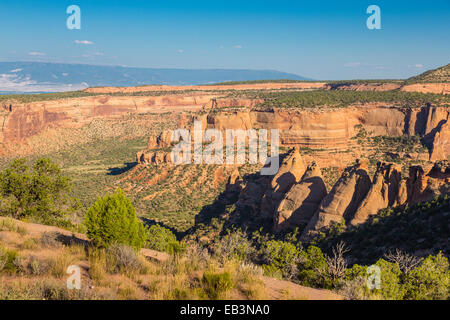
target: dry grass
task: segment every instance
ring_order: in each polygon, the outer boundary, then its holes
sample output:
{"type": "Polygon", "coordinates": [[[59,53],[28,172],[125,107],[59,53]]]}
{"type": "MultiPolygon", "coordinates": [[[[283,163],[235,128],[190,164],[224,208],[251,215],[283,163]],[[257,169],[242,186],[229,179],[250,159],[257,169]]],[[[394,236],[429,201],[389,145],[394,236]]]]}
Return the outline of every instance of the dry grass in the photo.
{"type": "Polygon", "coordinates": [[[75,257],[65,250],[65,251],[53,257],[49,260],[49,271],[51,275],[57,278],[61,278],[65,275],[66,275],[67,268],[75,262],[75,257]]]}
{"type": "Polygon", "coordinates": [[[23,236],[24,235],[28,232],[27,231],[24,227],[18,225],[15,220],[14,220],[10,218],[5,218],[1,220],[0,221],[0,231],[7,231],[14,232],[18,233],[23,236]]]}
{"type": "Polygon", "coordinates": [[[260,267],[235,260],[218,260],[198,248],[191,247],[182,255],[170,256],[168,260],[159,261],[147,259],[141,254],[122,246],[114,246],[108,249],[99,249],[77,242],[62,243],[63,239],[53,232],[31,233],[22,236],[10,230],[16,228],[7,221],[8,230],[0,231],[1,248],[0,271],[0,299],[153,299],[165,300],[172,299],[291,299],[299,298],[294,293],[276,294],[270,287],[276,285],[284,288],[285,284],[274,279],[269,285],[260,267]],[[71,265],[81,266],[82,290],[70,290],[66,289],[67,269],[71,265]],[[9,261],[3,258],[10,255],[9,261]]]}

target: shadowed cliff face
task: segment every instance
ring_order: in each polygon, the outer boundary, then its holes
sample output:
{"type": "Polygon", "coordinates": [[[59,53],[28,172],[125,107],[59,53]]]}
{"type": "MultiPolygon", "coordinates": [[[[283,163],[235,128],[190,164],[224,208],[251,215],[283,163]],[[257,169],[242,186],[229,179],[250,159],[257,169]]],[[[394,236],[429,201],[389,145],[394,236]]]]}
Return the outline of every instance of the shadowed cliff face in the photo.
{"type": "Polygon", "coordinates": [[[330,226],[335,223],[340,224],[346,220],[350,220],[354,215],[358,207],[369,191],[371,182],[364,164],[357,163],[357,164],[346,169],[339,180],[333,187],[328,195],[322,200],[318,209],[314,214],[303,232],[303,238],[307,238],[315,234],[322,229],[330,226]]]}
{"type": "Polygon", "coordinates": [[[327,190],[320,171],[320,170],[314,161],[307,169],[305,173],[299,182],[291,187],[285,194],[274,214],[274,225],[275,231],[280,231],[287,228],[292,228],[298,226],[305,226],[309,222],[313,215],[317,210],[321,202],[327,196],[327,190]]]}
{"type": "Polygon", "coordinates": [[[273,176],[262,176],[258,173],[241,176],[236,166],[228,180],[224,193],[218,197],[214,204],[203,209],[196,218],[197,223],[208,223],[213,218],[223,219],[228,226],[239,226],[250,231],[262,228],[267,231],[276,232],[283,232],[299,228],[301,234],[300,241],[308,242],[320,233],[337,224],[349,226],[364,223],[373,215],[377,215],[380,209],[391,207],[401,207],[410,206],[419,202],[432,200],[437,196],[450,193],[450,164],[446,161],[440,161],[433,164],[417,165],[402,169],[398,164],[379,162],[373,177],[369,177],[366,160],[356,160],[346,168],[336,183],[327,191],[320,168],[315,161],[307,160],[298,149],[293,149],[282,157],[279,172],[273,176]],[[232,206],[233,210],[226,209],[232,206]]]}
{"type": "MultiPolygon", "coordinates": [[[[284,157],[278,174],[272,177],[255,175],[250,177],[241,177],[236,169],[229,179],[225,192],[214,208],[222,208],[234,203],[236,210],[218,215],[232,223],[255,230],[262,227],[275,232],[290,230],[299,227],[302,232],[301,241],[308,241],[321,232],[336,224],[355,225],[363,223],[380,210],[388,207],[409,206],[422,201],[429,201],[437,196],[450,193],[450,164],[446,161],[437,162],[433,165],[421,166],[411,166],[407,175],[402,177],[402,170],[398,165],[389,163],[379,163],[373,179],[369,177],[365,161],[358,161],[345,169],[340,178],[328,193],[323,181],[320,168],[314,161],[307,166],[299,151],[294,149],[284,157]],[[303,164],[301,167],[293,166],[294,160],[303,164]]],[[[209,219],[218,212],[213,210],[210,214],[209,219]]],[[[201,214],[196,221],[204,222],[201,214]]]]}

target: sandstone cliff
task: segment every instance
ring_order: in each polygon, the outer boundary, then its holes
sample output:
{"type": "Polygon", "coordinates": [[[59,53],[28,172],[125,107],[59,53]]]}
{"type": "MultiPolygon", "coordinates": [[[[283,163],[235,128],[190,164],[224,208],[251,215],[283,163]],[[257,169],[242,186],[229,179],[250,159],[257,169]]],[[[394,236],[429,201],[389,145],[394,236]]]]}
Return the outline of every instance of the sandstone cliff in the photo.
{"type": "Polygon", "coordinates": [[[401,179],[401,167],[391,164],[379,163],[373,179],[373,182],[367,195],[359,206],[351,222],[353,224],[358,224],[366,221],[369,215],[378,213],[376,212],[381,209],[392,206],[403,204],[399,198],[403,198],[399,194],[401,179]]]}
{"type": "Polygon", "coordinates": [[[314,161],[307,169],[300,182],[292,186],[290,190],[286,192],[275,213],[275,231],[279,231],[283,229],[306,225],[310,220],[312,216],[317,209],[322,200],[327,194],[327,190],[320,171],[320,170],[314,161]]]}
{"type": "Polygon", "coordinates": [[[329,227],[334,223],[340,224],[350,217],[353,217],[358,207],[368,192],[370,187],[371,182],[367,172],[366,165],[359,162],[355,165],[347,168],[327,196],[321,201],[319,208],[314,214],[303,232],[302,237],[304,239],[308,238],[315,234],[323,228],[329,227]]]}
{"type": "Polygon", "coordinates": [[[401,91],[412,92],[430,93],[441,94],[450,94],[450,83],[416,83],[418,84],[413,84],[405,85],[400,88],[401,91]]]}
{"type": "Polygon", "coordinates": [[[294,148],[286,157],[281,164],[277,173],[272,179],[268,190],[267,190],[262,198],[261,207],[261,216],[265,218],[273,219],[274,213],[285,193],[290,190],[293,185],[298,182],[305,172],[306,168],[306,165],[304,160],[300,153],[298,148],[294,148]]]}
{"type": "Polygon", "coordinates": [[[416,166],[411,166],[407,177],[402,177],[402,169],[399,165],[390,163],[379,163],[372,181],[368,175],[365,161],[359,161],[347,168],[328,194],[317,164],[313,162],[305,169],[303,160],[300,154],[294,149],[287,155],[280,168],[280,172],[271,178],[264,176],[246,181],[239,174],[237,170],[230,178],[226,190],[236,195],[239,194],[236,204],[237,209],[234,218],[246,217],[245,223],[273,223],[273,230],[277,232],[298,227],[303,230],[301,240],[306,241],[335,224],[357,225],[366,221],[370,215],[376,215],[380,209],[399,206],[412,205],[418,202],[431,200],[436,196],[450,193],[450,164],[446,161],[438,161],[434,165],[416,166]],[[299,160],[301,165],[296,164],[299,160]]]}
{"type": "MultiPolygon", "coordinates": [[[[214,112],[202,117],[203,129],[212,128],[222,130],[225,141],[225,130],[247,129],[278,129],[281,146],[291,147],[296,146],[317,151],[316,163],[321,167],[336,166],[343,168],[346,163],[358,157],[367,157],[357,145],[355,138],[361,128],[373,136],[420,136],[431,152],[426,156],[417,156],[422,159],[426,157],[433,161],[447,159],[449,154],[448,133],[448,126],[443,124],[447,123],[450,107],[437,107],[429,105],[419,108],[412,109],[386,106],[380,103],[342,108],[326,108],[299,110],[285,110],[281,109],[272,111],[250,110],[227,112],[214,112]]],[[[164,148],[169,144],[167,140],[168,133],[159,133],[161,135],[150,138],[148,151],[151,155],[155,152],[151,148],[164,148]]],[[[139,156],[138,160],[152,158],[149,156],[139,156]]],[[[189,129],[192,125],[193,120],[185,126],[189,129]]]]}
{"type": "Polygon", "coordinates": [[[448,122],[445,122],[435,133],[433,140],[431,149],[430,160],[433,161],[445,159],[448,159],[450,154],[450,126],[448,122]]]}

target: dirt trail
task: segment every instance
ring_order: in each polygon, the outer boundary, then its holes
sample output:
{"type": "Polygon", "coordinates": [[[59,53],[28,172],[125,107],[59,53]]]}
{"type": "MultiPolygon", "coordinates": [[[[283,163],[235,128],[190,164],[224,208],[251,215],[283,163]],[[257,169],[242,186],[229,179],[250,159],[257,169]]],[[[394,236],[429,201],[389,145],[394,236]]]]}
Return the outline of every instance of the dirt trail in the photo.
{"type": "Polygon", "coordinates": [[[267,292],[271,300],[281,300],[285,299],[288,295],[290,299],[307,300],[342,300],[345,298],[331,291],[327,290],[310,288],[299,285],[289,281],[274,279],[275,278],[264,277],[264,281],[267,292]]]}
{"type": "MultiPolygon", "coordinates": [[[[10,218],[0,217],[0,222],[6,219],[10,219],[14,221],[18,227],[21,227],[25,229],[29,235],[38,236],[46,232],[56,232],[63,235],[71,238],[75,241],[77,240],[83,242],[89,241],[86,235],[84,234],[72,232],[64,229],[52,226],[48,226],[34,223],[23,222],[19,220],[10,218]]],[[[162,262],[162,261],[166,261],[170,256],[166,253],[157,251],[149,249],[143,248],[141,252],[143,256],[162,262]]]]}

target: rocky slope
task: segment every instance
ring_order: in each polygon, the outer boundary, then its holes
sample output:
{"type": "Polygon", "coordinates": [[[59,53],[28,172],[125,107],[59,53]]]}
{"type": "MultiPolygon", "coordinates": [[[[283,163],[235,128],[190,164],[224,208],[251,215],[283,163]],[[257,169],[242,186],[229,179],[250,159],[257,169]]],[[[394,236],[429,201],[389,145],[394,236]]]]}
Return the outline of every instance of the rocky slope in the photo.
{"type": "Polygon", "coordinates": [[[431,70],[425,72],[417,76],[412,77],[408,79],[405,81],[407,84],[412,83],[448,83],[450,79],[450,64],[447,64],[447,65],[431,70]]]}
{"type": "MultiPolygon", "coordinates": [[[[303,158],[295,148],[284,158],[278,174],[270,178],[262,176],[245,181],[241,177],[230,180],[226,190],[237,195],[236,210],[228,216],[231,221],[240,221],[243,216],[247,218],[253,228],[270,224],[275,232],[298,227],[303,231],[302,240],[307,241],[319,233],[336,224],[358,225],[368,220],[370,216],[375,215],[382,209],[390,207],[405,206],[410,206],[419,202],[432,200],[437,196],[450,193],[450,164],[446,161],[437,162],[431,166],[411,166],[407,176],[403,176],[401,168],[396,164],[379,163],[373,178],[369,176],[366,162],[357,160],[355,164],[346,168],[331,190],[327,191],[322,178],[320,169],[314,161],[306,166],[303,158]]],[[[223,197],[225,202],[234,197],[223,197]]]]}

